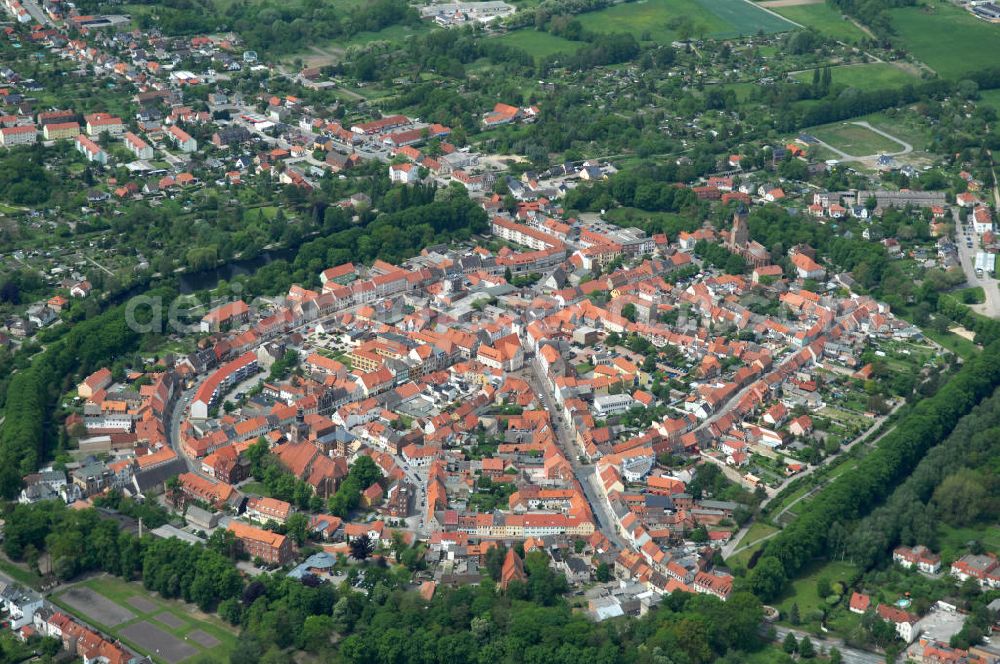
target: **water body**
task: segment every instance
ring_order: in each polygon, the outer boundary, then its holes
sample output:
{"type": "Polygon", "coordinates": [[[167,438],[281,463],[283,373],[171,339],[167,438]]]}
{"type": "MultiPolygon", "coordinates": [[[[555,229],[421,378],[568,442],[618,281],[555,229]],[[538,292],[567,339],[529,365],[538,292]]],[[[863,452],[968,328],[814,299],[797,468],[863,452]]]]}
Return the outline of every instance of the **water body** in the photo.
{"type": "Polygon", "coordinates": [[[188,272],[178,275],[178,289],[181,294],[189,294],[215,288],[221,280],[231,281],[235,277],[252,274],[262,267],[273,261],[281,259],[291,261],[296,254],[298,248],[285,248],[281,249],[268,250],[252,258],[234,260],[211,269],[194,272],[188,272]]]}

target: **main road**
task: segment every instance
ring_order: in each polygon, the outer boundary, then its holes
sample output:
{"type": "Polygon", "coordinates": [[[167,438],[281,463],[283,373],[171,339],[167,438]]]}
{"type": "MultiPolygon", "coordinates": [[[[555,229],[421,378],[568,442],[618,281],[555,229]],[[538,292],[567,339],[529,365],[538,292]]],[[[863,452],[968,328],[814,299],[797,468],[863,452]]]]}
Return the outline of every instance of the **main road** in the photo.
{"type": "Polygon", "coordinates": [[[981,278],[975,272],[976,243],[980,240],[971,223],[967,227],[967,232],[963,234],[959,206],[952,206],[952,212],[955,231],[955,240],[960,260],[967,282],[971,286],[981,286],[985,294],[985,302],[981,305],[972,305],[972,309],[987,316],[994,318],[1000,317],[1000,289],[996,278],[985,273],[981,278]],[[972,247],[967,246],[967,240],[972,240],[972,247]]]}
{"type": "Polygon", "coordinates": [[[580,454],[570,434],[570,430],[562,411],[557,405],[544,377],[544,373],[535,356],[530,363],[530,369],[526,376],[533,390],[540,398],[545,409],[549,412],[552,426],[558,443],[570,463],[587,499],[599,530],[619,549],[625,549],[626,545],[617,530],[617,522],[603,493],[598,487],[598,478],[595,465],[579,463],[580,454]]]}
{"type": "Polygon", "coordinates": [[[816,651],[825,650],[835,647],[839,650],[842,656],[842,661],[846,664],[886,664],[886,656],[848,646],[839,638],[829,636],[822,639],[814,635],[801,631],[775,625],[776,641],[781,643],[789,632],[795,634],[796,639],[801,641],[805,637],[809,637],[816,651]]]}

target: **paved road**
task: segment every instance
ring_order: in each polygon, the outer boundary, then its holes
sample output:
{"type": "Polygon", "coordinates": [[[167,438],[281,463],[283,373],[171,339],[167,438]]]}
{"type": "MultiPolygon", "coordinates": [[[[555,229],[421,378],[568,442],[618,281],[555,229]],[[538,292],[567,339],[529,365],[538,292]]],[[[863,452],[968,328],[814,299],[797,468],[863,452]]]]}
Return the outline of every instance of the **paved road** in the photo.
{"type": "Polygon", "coordinates": [[[564,454],[569,461],[589,503],[600,531],[614,544],[621,549],[626,549],[625,542],[617,532],[616,521],[604,496],[597,484],[596,466],[579,463],[579,451],[570,433],[570,429],[564,418],[562,409],[558,407],[544,377],[544,372],[535,358],[530,362],[530,371],[525,374],[534,391],[540,396],[545,409],[549,412],[556,438],[564,454]]]}
{"type": "Polygon", "coordinates": [[[972,305],[971,308],[979,313],[995,318],[1000,317],[1000,290],[997,279],[986,274],[981,278],[976,275],[975,268],[975,259],[979,238],[975,233],[971,224],[967,225],[968,235],[963,233],[960,215],[960,207],[952,206],[953,221],[955,229],[955,240],[958,250],[959,258],[969,286],[981,286],[985,293],[985,302],[981,305],[972,305]],[[968,247],[966,243],[967,238],[972,240],[973,247],[968,247]]]}
{"type": "Polygon", "coordinates": [[[862,156],[851,155],[817,138],[818,143],[829,150],[838,155],[840,161],[846,162],[851,161],[867,161],[874,160],[883,155],[888,156],[901,156],[909,153],[913,151],[912,145],[907,143],[896,137],[884,131],[874,127],[866,121],[859,121],[850,123],[859,126],[863,127],[892,141],[897,143],[903,148],[899,151],[874,154],[862,156]]]}
{"type": "Polygon", "coordinates": [[[886,660],[884,655],[857,649],[846,645],[840,638],[828,637],[822,640],[815,636],[804,632],[775,625],[774,627],[777,634],[777,642],[781,643],[789,632],[795,633],[797,639],[808,636],[817,652],[835,647],[841,652],[843,663],[848,664],[885,664],[886,660]]]}
{"type": "Polygon", "coordinates": [[[37,22],[43,25],[54,25],[53,23],[34,0],[21,0],[21,4],[25,9],[35,20],[37,22]]]}
{"type": "MultiPolygon", "coordinates": [[[[857,436],[849,443],[841,448],[840,452],[834,456],[827,456],[818,464],[810,466],[800,473],[787,478],[771,493],[762,501],[760,507],[763,508],[789,484],[794,481],[810,475],[819,469],[848,453],[854,446],[863,441],[869,441],[865,444],[873,445],[895,427],[891,427],[871,441],[867,440],[877,428],[882,425],[886,418],[890,417],[905,404],[905,400],[899,400],[884,418],[880,418],[862,433],[857,436]]],[[[749,542],[746,546],[739,546],[742,539],[746,534],[753,522],[746,523],[730,541],[725,544],[722,551],[726,558],[754,544],[749,542]]],[[[825,482],[818,485],[802,496],[793,501],[772,518],[773,522],[778,523],[781,516],[799,501],[813,495],[828,484],[825,482]]],[[[772,535],[762,539],[769,539],[772,535]]]]}

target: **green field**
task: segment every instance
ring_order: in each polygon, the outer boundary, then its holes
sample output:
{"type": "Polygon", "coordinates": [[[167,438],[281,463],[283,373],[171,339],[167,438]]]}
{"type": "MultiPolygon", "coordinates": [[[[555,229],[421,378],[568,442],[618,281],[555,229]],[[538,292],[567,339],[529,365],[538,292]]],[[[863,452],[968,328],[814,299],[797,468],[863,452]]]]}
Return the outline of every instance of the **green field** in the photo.
{"type": "Polygon", "coordinates": [[[848,123],[837,123],[807,130],[807,132],[832,146],[852,156],[863,156],[886,152],[897,152],[902,149],[902,145],[864,127],[848,123]]]}
{"type": "MultiPolygon", "coordinates": [[[[853,87],[863,90],[882,88],[898,87],[919,82],[919,79],[896,66],[886,63],[870,63],[872,64],[847,65],[830,69],[833,86],[853,87]]],[[[811,83],[813,79],[813,71],[803,71],[793,75],[793,78],[806,83],[811,83]]]]}
{"type": "Polygon", "coordinates": [[[102,624],[99,619],[75,608],[62,599],[67,589],[49,598],[52,602],[104,632],[119,639],[134,650],[150,654],[156,663],[164,660],[123,636],[121,632],[138,623],[147,622],[196,649],[197,653],[183,661],[192,661],[204,655],[208,655],[221,662],[227,661],[229,653],[235,648],[238,637],[233,628],[220,619],[203,614],[192,605],[179,600],[167,600],[147,590],[139,582],[127,582],[117,577],[103,575],[75,585],[76,588],[85,588],[102,596],[133,615],[130,619],[113,626],[102,624]],[[208,647],[203,646],[191,636],[198,631],[214,639],[219,644],[208,647]],[[137,600],[149,604],[149,610],[142,610],[134,604],[137,600]]]}
{"type": "Polygon", "coordinates": [[[760,521],[755,521],[748,530],[745,536],[741,539],[738,548],[746,545],[747,548],[731,556],[727,559],[727,564],[734,567],[741,567],[745,568],[752,556],[763,543],[768,536],[779,531],[779,529],[767,523],[760,521]]]}
{"type": "Polygon", "coordinates": [[[782,7],[773,7],[773,11],[799,24],[810,27],[823,34],[846,43],[855,43],[865,38],[864,32],[851,22],[844,19],[842,14],[832,8],[826,2],[818,4],[801,5],[782,7]]]}
{"type": "Polygon", "coordinates": [[[1000,89],[996,89],[992,90],[985,90],[980,92],[980,97],[976,104],[989,106],[1000,112],[1000,89]]]}
{"type": "Polygon", "coordinates": [[[580,15],[579,20],[586,29],[596,32],[626,32],[646,41],[668,42],[678,39],[677,33],[668,26],[672,18],[688,17],[695,26],[694,35],[715,38],[727,38],[755,34],[759,31],[767,33],[781,32],[795,29],[794,25],[743,0],[639,0],[635,2],[616,5],[601,10],[580,15]]]}
{"type": "Polygon", "coordinates": [[[573,53],[583,45],[581,42],[574,42],[552,34],[532,29],[520,29],[498,37],[498,41],[522,50],[538,59],[561,53],[573,53]]]}
{"type": "Polygon", "coordinates": [[[790,610],[792,605],[797,603],[803,627],[807,629],[810,624],[818,626],[818,622],[809,619],[810,613],[818,609],[826,603],[824,599],[819,597],[817,590],[817,582],[821,577],[825,577],[832,583],[845,583],[853,579],[857,572],[857,568],[849,562],[829,562],[825,563],[817,563],[807,570],[807,573],[792,581],[790,587],[774,605],[786,616],[790,610]]]}
{"type": "Polygon", "coordinates": [[[940,548],[939,552],[945,562],[950,562],[967,553],[966,544],[974,540],[980,542],[986,550],[995,553],[1000,553],[1000,524],[986,525],[976,527],[956,528],[942,524],[939,527],[939,542],[940,548]]]}
{"type": "Polygon", "coordinates": [[[913,145],[915,151],[923,150],[927,147],[932,135],[926,123],[907,108],[893,113],[875,113],[858,119],[869,122],[872,126],[887,132],[900,139],[913,145]]]}
{"type": "Polygon", "coordinates": [[[964,74],[995,65],[997,53],[1000,53],[1000,26],[987,23],[974,17],[966,10],[941,2],[890,10],[892,24],[897,34],[897,41],[905,49],[945,78],[958,79],[964,74]]]}

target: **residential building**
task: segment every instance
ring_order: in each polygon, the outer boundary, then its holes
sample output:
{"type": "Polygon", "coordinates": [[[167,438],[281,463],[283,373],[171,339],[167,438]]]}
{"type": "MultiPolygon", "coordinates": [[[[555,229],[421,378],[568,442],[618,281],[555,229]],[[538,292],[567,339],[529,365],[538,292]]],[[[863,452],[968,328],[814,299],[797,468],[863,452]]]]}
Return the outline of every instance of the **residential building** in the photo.
{"type": "Polygon", "coordinates": [[[152,147],[147,144],[142,138],[131,132],[126,132],[124,136],[124,142],[126,147],[134,154],[137,159],[147,160],[152,159],[154,155],[152,147]]]}
{"type": "Polygon", "coordinates": [[[6,147],[10,147],[22,145],[34,145],[37,141],[37,131],[34,125],[24,125],[22,126],[5,127],[0,130],[0,144],[6,147]]]}
{"type": "Polygon", "coordinates": [[[253,559],[258,558],[271,565],[283,565],[291,561],[294,555],[291,540],[284,535],[254,527],[234,520],[229,522],[227,529],[234,534],[244,552],[253,559]]]}
{"type": "Polygon", "coordinates": [[[933,553],[926,547],[921,544],[912,548],[903,546],[896,548],[893,552],[893,560],[904,567],[910,569],[916,566],[919,570],[929,574],[935,574],[939,572],[941,568],[941,559],[939,555],[933,553]]]}
{"type": "Polygon", "coordinates": [[[107,133],[114,137],[121,136],[124,132],[124,126],[121,119],[106,113],[95,113],[84,116],[87,136],[96,137],[103,133],[107,133]]]}
{"type": "Polygon", "coordinates": [[[82,134],[76,136],[76,148],[89,162],[98,163],[102,165],[107,165],[109,160],[109,155],[95,142],[86,136],[82,134]]]}
{"type": "Polygon", "coordinates": [[[191,153],[197,151],[197,141],[188,133],[176,125],[171,125],[168,129],[166,133],[169,139],[174,143],[177,148],[186,153],[191,153]]]}
{"type": "Polygon", "coordinates": [[[51,123],[43,125],[43,136],[45,140],[59,140],[73,138],[80,134],[80,125],[74,121],[69,122],[51,123]]]}

